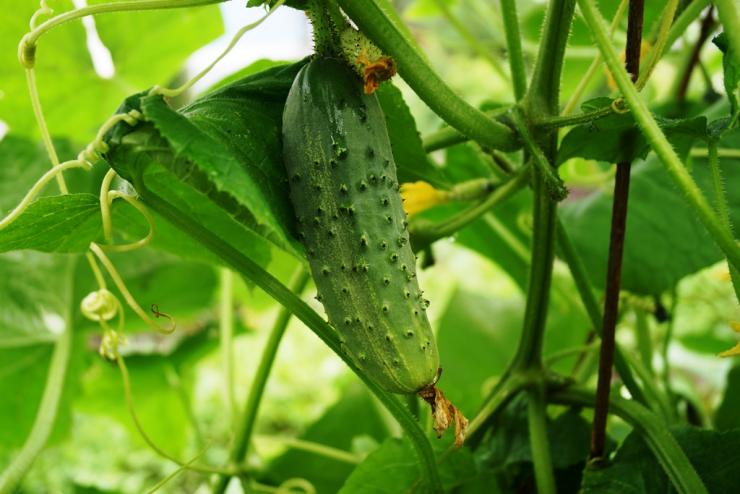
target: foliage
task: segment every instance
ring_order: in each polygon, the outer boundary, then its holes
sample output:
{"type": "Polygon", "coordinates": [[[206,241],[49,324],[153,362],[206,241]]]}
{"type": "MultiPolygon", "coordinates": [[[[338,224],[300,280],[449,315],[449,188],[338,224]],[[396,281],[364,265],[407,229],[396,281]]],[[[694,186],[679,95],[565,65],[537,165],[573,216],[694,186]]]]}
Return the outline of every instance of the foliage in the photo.
{"type": "MultiPolygon", "coordinates": [[[[602,18],[615,19],[613,40],[622,40],[627,26],[617,0],[577,0],[542,2],[429,0],[352,2],[343,0],[248,1],[266,16],[276,9],[325,7],[335,15],[345,15],[397,64],[398,76],[376,89],[400,182],[424,182],[454,199],[407,217],[441,360],[440,389],[471,421],[465,446],[454,449],[451,434],[435,439],[428,405],[416,395],[390,395],[351,359],[305,283],[307,262],[298,234],[283,157],[282,118],[288,91],[307,60],[261,60],[227,75],[202,93],[194,93],[185,58],[224,32],[216,0],[90,0],[81,11],[70,1],[0,2],[0,119],[8,129],[0,141],[0,425],[0,492],[225,492],[377,493],[400,492],[508,493],[513,492],[730,492],[740,461],[740,367],[716,355],[732,346],[738,326],[740,193],[738,20],[727,2],[645,2],[643,38],[658,66],[642,63],[646,86],[633,88],[602,18]],[[589,459],[602,320],[600,301],[616,278],[607,273],[616,162],[631,162],[616,349],[618,374],[611,382],[606,458],[589,459]],[[88,50],[94,30],[112,57],[114,72],[102,75],[88,50]],[[569,196],[557,203],[547,189],[563,180],[569,196]],[[75,18],[81,12],[91,13],[94,29],[75,18]],[[695,37],[703,23],[708,35],[695,37]]],[[[270,19],[258,29],[280,30],[270,19]]]]}

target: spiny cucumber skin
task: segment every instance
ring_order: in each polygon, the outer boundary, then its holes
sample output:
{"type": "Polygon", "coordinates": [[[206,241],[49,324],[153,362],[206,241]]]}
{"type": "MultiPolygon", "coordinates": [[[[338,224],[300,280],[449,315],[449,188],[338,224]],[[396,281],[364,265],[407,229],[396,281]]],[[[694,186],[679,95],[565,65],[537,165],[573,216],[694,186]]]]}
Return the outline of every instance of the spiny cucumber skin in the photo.
{"type": "Polygon", "coordinates": [[[434,381],[439,365],[439,356],[426,312],[427,301],[423,299],[415,274],[415,257],[410,247],[392,153],[383,113],[375,96],[363,94],[362,82],[348,66],[334,58],[316,58],[301,69],[290,90],[283,115],[283,151],[300,238],[304,246],[321,301],[347,352],[360,367],[387,391],[408,394],[417,392],[434,381]]]}

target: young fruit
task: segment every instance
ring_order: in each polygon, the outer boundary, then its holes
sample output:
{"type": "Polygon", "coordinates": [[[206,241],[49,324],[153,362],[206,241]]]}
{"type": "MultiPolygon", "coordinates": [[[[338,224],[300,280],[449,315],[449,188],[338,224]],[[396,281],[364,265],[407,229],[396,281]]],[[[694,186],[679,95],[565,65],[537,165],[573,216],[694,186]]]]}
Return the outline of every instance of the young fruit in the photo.
{"type": "Polygon", "coordinates": [[[299,236],[304,246],[321,301],[347,352],[359,366],[383,388],[394,393],[416,393],[433,385],[439,369],[439,357],[431,328],[426,315],[427,302],[420,291],[415,274],[415,257],[410,247],[392,152],[383,114],[376,97],[364,93],[362,80],[341,60],[318,56],[300,70],[290,90],[283,115],[283,149],[299,236]]]}

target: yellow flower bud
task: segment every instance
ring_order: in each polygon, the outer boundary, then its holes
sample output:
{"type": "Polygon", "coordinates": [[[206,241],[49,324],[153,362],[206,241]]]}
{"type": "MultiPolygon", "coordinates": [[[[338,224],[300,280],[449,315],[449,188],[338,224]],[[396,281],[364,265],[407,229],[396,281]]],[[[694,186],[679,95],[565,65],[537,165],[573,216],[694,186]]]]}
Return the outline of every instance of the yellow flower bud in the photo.
{"type": "Polygon", "coordinates": [[[404,204],[404,209],[409,216],[419,213],[436,205],[443,204],[449,201],[449,192],[438,190],[428,183],[423,181],[418,181],[413,183],[405,183],[401,185],[400,191],[404,204]]]}

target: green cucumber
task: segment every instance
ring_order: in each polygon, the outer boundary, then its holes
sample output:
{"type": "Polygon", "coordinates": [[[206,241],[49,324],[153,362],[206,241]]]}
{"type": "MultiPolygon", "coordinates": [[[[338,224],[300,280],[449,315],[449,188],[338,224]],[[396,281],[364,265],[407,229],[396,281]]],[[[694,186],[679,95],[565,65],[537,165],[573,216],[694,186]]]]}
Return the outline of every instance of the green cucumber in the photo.
{"type": "Polygon", "coordinates": [[[331,324],[339,334],[345,350],[360,367],[383,388],[390,392],[407,394],[416,393],[434,384],[439,369],[439,355],[426,313],[428,302],[423,297],[416,278],[415,257],[410,246],[391,147],[382,110],[375,96],[364,94],[362,81],[348,65],[338,59],[317,57],[301,69],[291,87],[283,113],[283,148],[292,201],[296,214],[298,235],[304,246],[321,301],[331,324]]]}

